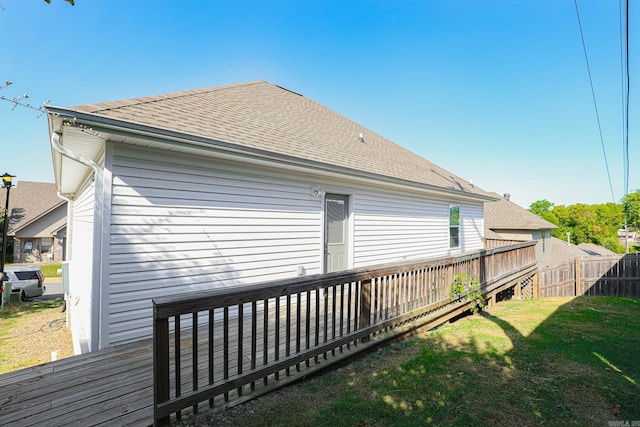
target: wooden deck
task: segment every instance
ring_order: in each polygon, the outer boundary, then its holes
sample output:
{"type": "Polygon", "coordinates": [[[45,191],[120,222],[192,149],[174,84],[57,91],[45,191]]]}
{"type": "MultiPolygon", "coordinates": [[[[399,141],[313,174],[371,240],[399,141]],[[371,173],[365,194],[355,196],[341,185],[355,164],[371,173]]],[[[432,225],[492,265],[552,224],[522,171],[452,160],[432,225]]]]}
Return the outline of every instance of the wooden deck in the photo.
{"type": "MultiPolygon", "coordinates": [[[[149,426],[153,424],[153,341],[150,339],[77,356],[1,375],[0,376],[0,426],[149,426]]],[[[181,367],[184,372],[190,372],[192,367],[192,337],[183,331],[181,339],[181,367]]],[[[205,326],[198,339],[199,364],[206,365],[208,337],[205,326]]],[[[214,367],[216,378],[223,378],[225,363],[219,349],[214,354],[214,367]]],[[[330,352],[324,355],[324,359],[342,359],[351,353],[346,348],[338,354],[330,352]]],[[[226,368],[234,372],[237,368],[237,351],[232,351],[226,368]]],[[[215,340],[221,340],[224,333],[222,320],[215,320],[215,340]]],[[[228,335],[238,337],[237,315],[228,326],[228,335]]],[[[279,378],[277,374],[268,376],[272,380],[284,386],[297,378],[279,378]]],[[[193,384],[192,378],[185,374],[182,379],[183,391],[190,390],[193,384]]],[[[265,387],[260,381],[245,390],[259,392],[265,387]]],[[[267,346],[270,355],[275,351],[275,342],[269,338],[267,346]]],[[[283,356],[287,347],[286,339],[282,339],[278,345],[283,356]]],[[[287,336],[286,324],[283,320],[280,325],[281,337],[287,336]]],[[[207,374],[200,373],[199,384],[207,384],[207,374]]],[[[239,399],[234,389],[232,403],[240,403],[247,398],[239,399]]],[[[191,416],[192,409],[183,410],[183,419],[191,416]]],[[[171,357],[171,376],[175,371],[175,358],[171,357]]],[[[288,345],[295,346],[295,330],[288,345]]],[[[244,337],[245,349],[250,347],[249,337],[244,337]]],[[[227,406],[226,402],[217,400],[219,408],[227,406]]],[[[245,324],[250,324],[251,315],[245,315],[245,324]]],[[[303,376],[306,367],[303,363],[299,368],[303,376]]],[[[206,402],[200,405],[200,410],[208,409],[206,402]]],[[[175,396],[175,383],[170,392],[175,396]]],[[[173,332],[170,339],[173,348],[174,336],[173,332]]],[[[258,358],[263,358],[263,353],[257,353],[258,358]]]]}
{"type": "Polygon", "coordinates": [[[135,343],[73,357],[6,374],[0,375],[0,426],[6,426],[147,426],[153,424],[153,387],[152,346],[151,339],[135,343]]]}

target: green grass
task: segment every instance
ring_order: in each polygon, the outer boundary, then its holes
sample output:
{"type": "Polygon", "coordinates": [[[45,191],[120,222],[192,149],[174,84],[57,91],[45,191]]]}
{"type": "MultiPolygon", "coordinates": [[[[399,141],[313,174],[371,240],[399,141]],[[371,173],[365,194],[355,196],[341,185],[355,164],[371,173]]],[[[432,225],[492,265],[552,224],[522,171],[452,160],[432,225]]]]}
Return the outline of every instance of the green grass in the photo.
{"type": "Polygon", "coordinates": [[[415,426],[434,425],[459,426],[534,425],[557,426],[607,426],[609,421],[640,421],[640,300],[604,297],[581,297],[577,298],[551,298],[500,303],[485,315],[467,317],[426,334],[386,348],[337,371],[284,390],[277,396],[267,396],[250,404],[251,411],[236,411],[231,424],[251,426],[291,426],[314,425],[350,426],[415,426]]]}
{"type": "Polygon", "coordinates": [[[46,277],[58,277],[58,271],[62,266],[61,262],[57,264],[52,264],[42,265],[41,267],[43,276],[46,277]]]}

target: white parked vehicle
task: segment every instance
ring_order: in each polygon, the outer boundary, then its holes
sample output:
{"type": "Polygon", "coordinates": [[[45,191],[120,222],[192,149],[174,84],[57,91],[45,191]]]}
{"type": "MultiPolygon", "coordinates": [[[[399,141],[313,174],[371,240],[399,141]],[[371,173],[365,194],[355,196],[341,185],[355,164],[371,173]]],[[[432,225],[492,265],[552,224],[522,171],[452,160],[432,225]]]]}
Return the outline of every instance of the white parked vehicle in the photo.
{"type": "Polygon", "coordinates": [[[25,301],[31,298],[42,296],[45,290],[44,279],[40,267],[26,266],[12,266],[10,267],[5,267],[4,281],[4,285],[5,290],[9,290],[7,284],[11,284],[11,294],[19,294],[22,301],[25,301]]]}

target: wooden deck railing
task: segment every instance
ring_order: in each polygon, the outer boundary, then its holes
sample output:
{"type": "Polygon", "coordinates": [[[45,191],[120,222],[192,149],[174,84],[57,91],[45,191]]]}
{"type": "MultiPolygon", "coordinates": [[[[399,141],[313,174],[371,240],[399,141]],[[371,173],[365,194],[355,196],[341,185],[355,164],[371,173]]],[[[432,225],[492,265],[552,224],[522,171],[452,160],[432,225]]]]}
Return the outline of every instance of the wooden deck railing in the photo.
{"type": "Polygon", "coordinates": [[[578,258],[572,261],[540,270],[539,277],[539,297],[594,295],[640,298],[640,254],[629,255],[583,258],[578,258]]]}
{"type": "Polygon", "coordinates": [[[168,424],[173,413],[179,419],[183,410],[190,407],[196,413],[199,407],[224,408],[282,386],[387,340],[420,328],[433,327],[468,309],[466,304],[451,304],[449,300],[450,283],[457,272],[471,273],[481,281],[483,292],[490,299],[499,292],[517,284],[517,294],[523,284],[530,283],[536,269],[534,241],[510,246],[480,251],[467,255],[363,268],[331,274],[295,278],[262,284],[154,299],[154,424],[168,424]]]}

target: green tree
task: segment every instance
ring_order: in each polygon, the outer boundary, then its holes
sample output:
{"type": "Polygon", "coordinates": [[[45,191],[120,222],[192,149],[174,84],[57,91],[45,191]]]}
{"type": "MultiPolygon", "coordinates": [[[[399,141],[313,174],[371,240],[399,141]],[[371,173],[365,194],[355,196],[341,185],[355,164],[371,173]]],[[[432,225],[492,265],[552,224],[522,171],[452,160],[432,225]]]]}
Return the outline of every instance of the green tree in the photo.
{"type": "Polygon", "coordinates": [[[628,227],[636,231],[640,230],[640,190],[636,190],[635,192],[630,193],[623,198],[624,213],[626,216],[628,227]]]}
{"type": "MultiPolygon", "coordinates": [[[[580,203],[566,206],[558,205],[543,199],[532,203],[529,209],[531,212],[556,225],[557,229],[552,230],[552,236],[564,240],[568,237],[566,233],[570,233],[570,240],[573,244],[586,243],[594,243],[605,247],[620,254],[624,250],[617,240],[617,231],[622,225],[624,221],[623,205],[612,203],[588,205],[580,203]]],[[[636,212],[640,217],[640,196],[639,194],[636,212]]]]}
{"type": "Polygon", "coordinates": [[[545,220],[550,222],[558,226],[558,218],[554,215],[553,211],[554,207],[554,203],[544,199],[533,202],[530,206],[529,211],[545,220]]]}

